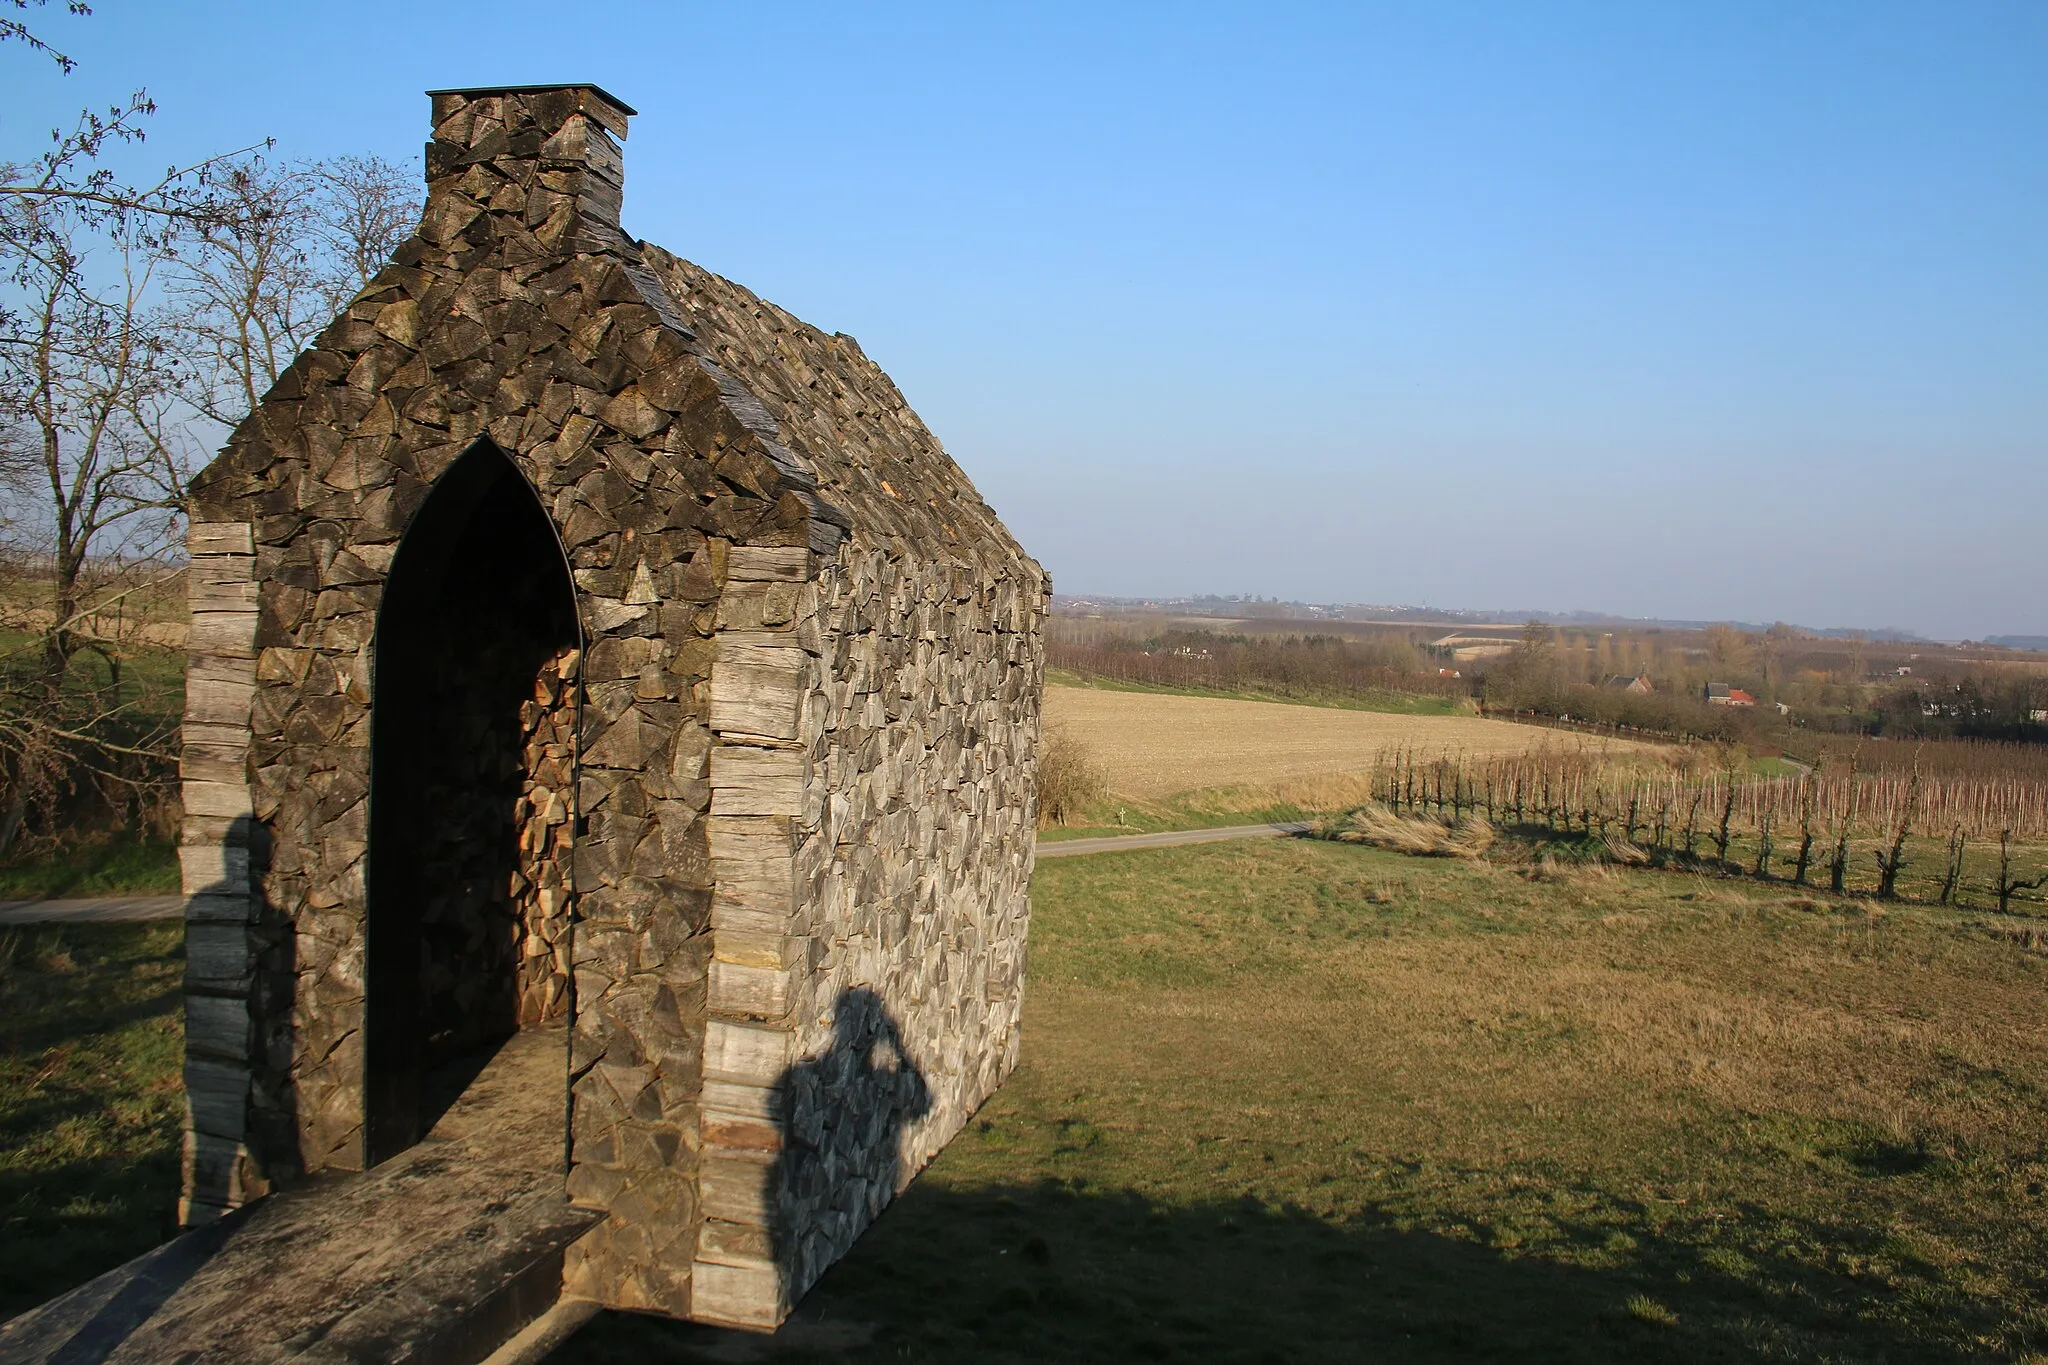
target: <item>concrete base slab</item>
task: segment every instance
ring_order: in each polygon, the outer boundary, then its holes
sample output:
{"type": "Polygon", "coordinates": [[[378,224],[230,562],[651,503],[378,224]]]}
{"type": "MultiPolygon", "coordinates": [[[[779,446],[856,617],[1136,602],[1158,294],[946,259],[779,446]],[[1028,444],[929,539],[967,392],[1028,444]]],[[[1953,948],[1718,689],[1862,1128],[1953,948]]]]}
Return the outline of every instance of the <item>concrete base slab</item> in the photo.
{"type": "Polygon", "coordinates": [[[555,1025],[523,1032],[503,1045],[421,1143],[365,1174],[316,1179],[192,1232],[0,1327],[0,1360],[33,1365],[86,1362],[417,1362],[421,1365],[475,1365],[557,1303],[563,1252],[596,1218],[568,1206],[564,1192],[567,1060],[565,1030],[555,1025]]]}

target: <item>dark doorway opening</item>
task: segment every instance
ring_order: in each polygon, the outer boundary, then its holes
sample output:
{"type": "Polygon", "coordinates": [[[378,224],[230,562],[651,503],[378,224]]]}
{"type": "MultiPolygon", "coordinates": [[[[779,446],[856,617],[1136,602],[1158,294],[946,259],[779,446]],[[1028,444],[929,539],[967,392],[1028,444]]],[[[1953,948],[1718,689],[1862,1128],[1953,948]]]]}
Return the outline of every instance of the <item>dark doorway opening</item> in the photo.
{"type": "Polygon", "coordinates": [[[379,612],[374,653],[366,985],[365,1161],[372,1166],[418,1142],[505,1038],[568,1012],[570,857],[574,828],[574,746],[580,653],[572,583],[555,529],[522,474],[494,444],[482,440],[439,479],[399,545],[379,612]]]}

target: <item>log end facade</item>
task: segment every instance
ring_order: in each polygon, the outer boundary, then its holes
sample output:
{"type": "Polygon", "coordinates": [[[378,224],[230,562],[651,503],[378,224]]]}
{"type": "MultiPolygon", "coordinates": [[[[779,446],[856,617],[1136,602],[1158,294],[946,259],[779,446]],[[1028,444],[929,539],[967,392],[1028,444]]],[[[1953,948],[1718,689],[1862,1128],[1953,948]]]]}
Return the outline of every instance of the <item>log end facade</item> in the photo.
{"type": "Polygon", "coordinates": [[[568,1288],[611,1306],[769,1329],[1002,1081],[1017,1059],[1049,580],[852,338],[827,334],[619,228],[627,107],[592,85],[435,92],[421,227],[242,424],[193,486],[183,862],[189,916],[184,1219],[202,1223],[312,1171],[364,1169],[416,1141],[451,1073],[510,1031],[566,1018],[564,1198],[607,1216],[569,1255],[568,1288]]]}

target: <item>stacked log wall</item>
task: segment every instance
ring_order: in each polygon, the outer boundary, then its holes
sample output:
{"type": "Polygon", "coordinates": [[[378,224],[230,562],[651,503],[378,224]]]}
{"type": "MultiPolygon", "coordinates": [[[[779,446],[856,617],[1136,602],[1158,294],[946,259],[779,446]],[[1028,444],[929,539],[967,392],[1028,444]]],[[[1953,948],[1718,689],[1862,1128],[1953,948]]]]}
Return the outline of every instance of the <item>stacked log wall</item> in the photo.
{"type": "Polygon", "coordinates": [[[438,94],[421,230],[290,370],[195,485],[193,677],[186,740],[188,890],[194,892],[187,1212],[197,1222],[307,1170],[359,1167],[363,1154],[367,799],[376,617],[398,545],[436,480],[479,442],[496,447],[532,488],[561,538],[583,634],[576,679],[527,717],[521,1015],[545,1014],[571,999],[569,1198],[610,1215],[570,1253],[568,1288],[613,1306],[765,1325],[778,1317],[999,1082],[1016,1060],[1047,582],[852,338],[823,336],[729,284],[618,233],[620,109],[592,90],[438,94]],[[566,717],[574,783],[559,784],[566,717]],[[879,1045],[914,1068],[867,1065],[879,1045]]]}
{"type": "Polygon", "coordinates": [[[619,1216],[584,1248],[576,1268],[586,1289],[615,1305],[686,1313],[696,1224],[697,1091],[701,1069],[710,877],[706,840],[709,683],[715,611],[732,545],[810,542],[833,517],[740,387],[704,356],[615,225],[618,112],[590,90],[538,96],[437,96],[429,198],[420,231],[295,363],[195,484],[195,557],[235,541],[236,553],[200,563],[193,583],[235,610],[194,619],[186,865],[197,889],[191,918],[244,915],[195,938],[193,1009],[217,1051],[194,1050],[186,1210],[197,1222],[308,1170],[359,1168],[363,1161],[365,851],[375,620],[398,544],[437,479],[479,441],[494,444],[533,488],[563,542],[583,630],[574,859],[573,1197],[619,1216]]]}
{"type": "Polygon", "coordinates": [[[648,262],[710,354],[746,386],[852,527],[832,556],[738,555],[719,615],[719,662],[714,669],[711,845],[715,877],[701,1184],[703,1215],[693,1314],[755,1329],[774,1325],[1007,1075],[1016,1062],[1035,812],[1035,767],[1049,580],[1012,538],[885,375],[849,336],[824,334],[691,263],[648,247],[648,262]]]}
{"type": "Polygon", "coordinates": [[[1000,1084],[1017,1062],[1035,809],[1033,789],[1042,675],[1043,576],[990,579],[963,562],[911,561],[881,548],[863,548],[856,539],[811,581],[797,582],[802,563],[755,558],[722,603],[721,672],[714,669],[711,846],[715,876],[704,1114],[703,1206],[694,1315],[756,1329],[774,1325],[1000,1084]]]}

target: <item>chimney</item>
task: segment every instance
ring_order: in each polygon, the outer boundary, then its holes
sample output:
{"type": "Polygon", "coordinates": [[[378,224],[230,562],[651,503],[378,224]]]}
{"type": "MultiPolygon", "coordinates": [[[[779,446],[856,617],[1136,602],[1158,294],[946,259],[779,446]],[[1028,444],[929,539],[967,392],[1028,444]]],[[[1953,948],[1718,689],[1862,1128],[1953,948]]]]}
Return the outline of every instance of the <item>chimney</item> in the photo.
{"type": "Polygon", "coordinates": [[[448,245],[477,219],[479,209],[514,215],[548,254],[607,249],[619,245],[623,173],[621,147],[633,109],[593,84],[475,88],[431,91],[433,135],[425,150],[428,197],[422,232],[448,245]]]}

